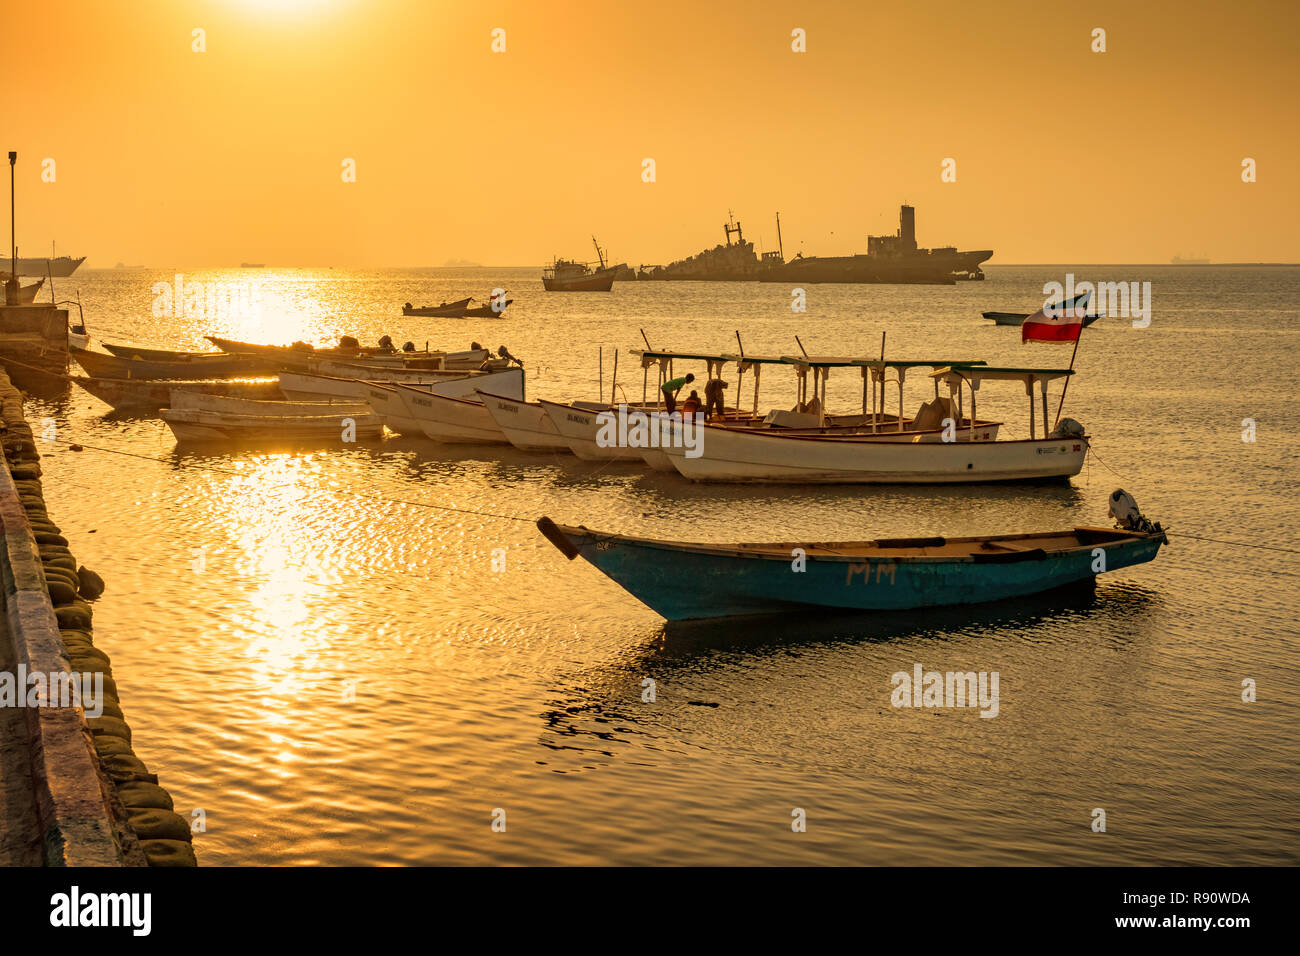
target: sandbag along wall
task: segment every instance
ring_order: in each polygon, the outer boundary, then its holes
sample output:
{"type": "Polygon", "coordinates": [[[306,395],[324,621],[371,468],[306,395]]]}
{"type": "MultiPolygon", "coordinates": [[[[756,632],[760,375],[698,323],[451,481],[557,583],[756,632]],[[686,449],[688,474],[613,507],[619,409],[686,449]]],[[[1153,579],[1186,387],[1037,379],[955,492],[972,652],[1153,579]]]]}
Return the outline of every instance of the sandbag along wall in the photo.
{"type": "Polygon", "coordinates": [[[59,706],[59,700],[26,711],[35,805],[41,831],[43,858],[48,865],[196,866],[188,821],[175,813],[172,799],[133,751],[108,656],[93,645],[91,601],[105,588],[97,574],[78,567],[65,539],[47,513],[42,494],[40,458],[31,428],[24,418],[21,394],[0,370],[0,433],[4,462],[0,469],[0,517],[5,541],[0,553],[5,609],[15,659],[30,674],[102,675],[102,715],[88,718],[81,707],[59,706]]]}

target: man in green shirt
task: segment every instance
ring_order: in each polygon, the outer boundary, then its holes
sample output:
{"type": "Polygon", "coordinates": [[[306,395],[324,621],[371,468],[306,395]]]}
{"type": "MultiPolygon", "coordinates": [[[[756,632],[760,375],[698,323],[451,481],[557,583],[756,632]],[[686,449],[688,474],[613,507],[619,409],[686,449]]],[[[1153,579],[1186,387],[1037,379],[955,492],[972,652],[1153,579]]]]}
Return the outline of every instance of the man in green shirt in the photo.
{"type": "Polygon", "coordinates": [[[694,374],[688,373],[684,376],[672,379],[664,383],[661,389],[663,394],[667,413],[672,414],[676,408],[676,395],[684,386],[694,381],[694,374]]]}

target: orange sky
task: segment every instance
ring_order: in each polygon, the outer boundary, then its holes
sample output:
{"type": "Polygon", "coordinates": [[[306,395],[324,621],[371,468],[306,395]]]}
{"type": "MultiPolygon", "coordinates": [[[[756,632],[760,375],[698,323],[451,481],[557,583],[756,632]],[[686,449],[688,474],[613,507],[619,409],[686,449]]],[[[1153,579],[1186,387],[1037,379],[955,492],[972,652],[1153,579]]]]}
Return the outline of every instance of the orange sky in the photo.
{"type": "Polygon", "coordinates": [[[774,211],[781,211],[786,255],[865,252],[867,233],[894,232],[899,202],[915,203],[921,244],[995,249],[994,262],[1167,262],[1175,253],[1229,261],[1300,261],[1297,104],[1300,100],[1300,4],[1236,2],[717,2],[465,2],[458,0],[43,0],[8,4],[0,35],[0,96],[13,97],[0,147],[18,150],[19,254],[47,254],[51,239],[93,267],[228,265],[247,260],[279,265],[440,265],[451,256],[492,264],[540,264],[555,254],[590,258],[593,232],[620,262],[662,263],[720,242],[728,208],[746,225],[746,236],[775,249],[774,211]],[[1092,28],[1107,29],[1107,53],[1090,52],[1092,28]],[[1242,158],[1258,161],[1258,183],[1241,182],[1242,158]],[[940,162],[956,159],[957,183],[940,182],[940,162]],[[640,180],[644,157],[657,160],[657,183],[640,180]],[[793,28],[807,31],[807,53],[790,50],[793,28]],[[506,29],[506,53],[490,51],[494,27],[506,29]],[[340,180],[345,157],[357,161],[357,183],[340,180]],[[55,159],[57,182],[41,182],[41,161],[55,159]],[[195,27],[206,30],[207,53],[190,50],[195,27]]]}

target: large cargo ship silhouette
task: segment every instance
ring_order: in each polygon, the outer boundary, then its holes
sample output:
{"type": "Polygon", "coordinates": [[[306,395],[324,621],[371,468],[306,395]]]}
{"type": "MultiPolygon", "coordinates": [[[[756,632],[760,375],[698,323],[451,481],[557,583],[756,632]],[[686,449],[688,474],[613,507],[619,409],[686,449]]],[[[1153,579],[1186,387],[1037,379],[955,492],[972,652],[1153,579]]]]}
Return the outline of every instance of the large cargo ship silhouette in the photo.
{"type": "Polygon", "coordinates": [[[647,280],[735,281],[952,284],[960,280],[979,280],[986,278],[979,265],[991,257],[993,250],[960,251],[955,247],[919,249],[915,237],[915,212],[913,206],[900,206],[900,228],[894,236],[868,236],[868,253],[841,257],[805,257],[801,254],[785,262],[781,245],[780,219],[777,215],[778,251],[757,253],[752,242],[744,240],[740,222],[730,220],[724,225],[725,243],[665,266],[641,266],[637,278],[647,280]]]}
{"type": "Polygon", "coordinates": [[[919,248],[915,236],[915,209],[903,204],[900,208],[900,228],[894,236],[868,236],[868,253],[837,257],[804,257],[800,254],[781,266],[762,273],[761,281],[816,283],[891,283],[952,284],[960,280],[981,280],[986,278],[979,265],[993,256],[993,250],[960,251],[955,247],[919,248]]]}

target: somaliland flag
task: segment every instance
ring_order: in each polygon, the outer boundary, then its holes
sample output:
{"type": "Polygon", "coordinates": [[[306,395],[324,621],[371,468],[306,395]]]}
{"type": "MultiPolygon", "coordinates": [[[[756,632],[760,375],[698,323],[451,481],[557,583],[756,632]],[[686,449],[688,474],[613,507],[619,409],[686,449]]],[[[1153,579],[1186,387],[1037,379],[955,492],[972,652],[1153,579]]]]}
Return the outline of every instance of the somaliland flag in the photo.
{"type": "Polygon", "coordinates": [[[1022,324],[1022,343],[1029,341],[1070,342],[1077,341],[1083,327],[1096,317],[1085,315],[1091,292],[1087,291],[1067,301],[1051,304],[1026,318],[1022,324]]]}

